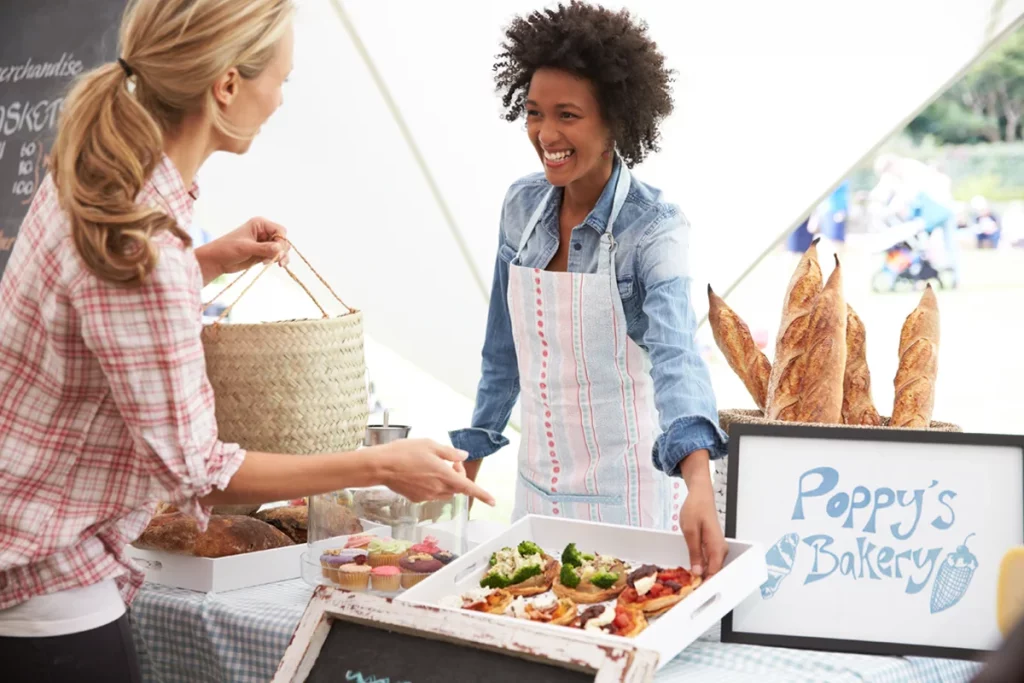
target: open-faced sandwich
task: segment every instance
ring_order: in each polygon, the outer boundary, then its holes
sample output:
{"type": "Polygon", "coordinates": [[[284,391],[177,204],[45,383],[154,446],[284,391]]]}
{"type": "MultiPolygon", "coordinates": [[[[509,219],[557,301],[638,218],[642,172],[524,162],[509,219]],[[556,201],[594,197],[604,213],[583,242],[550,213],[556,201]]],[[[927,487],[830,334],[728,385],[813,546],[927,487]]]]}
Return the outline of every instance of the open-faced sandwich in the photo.
{"type": "Polygon", "coordinates": [[[578,604],[591,604],[608,601],[615,598],[626,588],[627,567],[621,560],[608,556],[581,553],[574,543],[570,543],[563,552],[561,569],[553,585],[554,592],[560,597],[567,598],[578,604]]]}
{"type": "Polygon", "coordinates": [[[663,614],[692,592],[701,582],[701,578],[692,576],[685,568],[662,569],[653,565],[643,565],[629,574],[627,578],[627,587],[619,596],[618,601],[620,605],[639,609],[649,616],[657,616],[663,614]]]}
{"type": "Polygon", "coordinates": [[[547,555],[535,544],[526,540],[515,548],[504,548],[492,554],[490,561],[490,568],[480,582],[480,587],[504,589],[513,596],[533,596],[550,590],[558,572],[558,561],[547,555]]]}
{"type": "Polygon", "coordinates": [[[569,599],[556,597],[549,592],[529,600],[522,597],[515,598],[509,608],[511,615],[517,618],[556,625],[570,625],[576,620],[578,613],[576,605],[569,599]]]}
{"type": "Polygon", "coordinates": [[[630,638],[635,637],[647,627],[648,623],[641,610],[627,607],[621,604],[613,605],[594,605],[583,611],[573,625],[586,631],[600,632],[612,635],[630,638]]]}
{"type": "Polygon", "coordinates": [[[513,601],[513,596],[503,589],[475,589],[458,596],[451,596],[444,598],[441,604],[449,607],[493,614],[504,614],[513,601]]]}

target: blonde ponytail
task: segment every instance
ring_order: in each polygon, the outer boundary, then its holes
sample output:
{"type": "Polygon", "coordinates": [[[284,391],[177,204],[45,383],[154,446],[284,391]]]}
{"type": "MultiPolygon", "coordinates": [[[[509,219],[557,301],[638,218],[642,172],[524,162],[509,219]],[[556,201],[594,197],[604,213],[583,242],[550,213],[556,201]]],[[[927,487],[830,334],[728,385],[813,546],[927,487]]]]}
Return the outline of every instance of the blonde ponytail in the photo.
{"type": "Polygon", "coordinates": [[[190,113],[210,111],[219,130],[235,137],[246,135],[223,120],[213,98],[212,87],[217,78],[235,66],[244,78],[256,78],[269,62],[292,14],[292,0],[135,0],[130,3],[121,26],[121,54],[133,73],[116,62],[104,65],[80,77],[65,101],[50,162],[61,205],[70,219],[72,236],[77,250],[89,270],[106,281],[127,285],[140,285],[155,267],[158,253],[150,238],[162,231],[168,230],[190,246],[191,238],[168,214],[136,203],[136,197],[163,156],[164,137],[190,113]]]}

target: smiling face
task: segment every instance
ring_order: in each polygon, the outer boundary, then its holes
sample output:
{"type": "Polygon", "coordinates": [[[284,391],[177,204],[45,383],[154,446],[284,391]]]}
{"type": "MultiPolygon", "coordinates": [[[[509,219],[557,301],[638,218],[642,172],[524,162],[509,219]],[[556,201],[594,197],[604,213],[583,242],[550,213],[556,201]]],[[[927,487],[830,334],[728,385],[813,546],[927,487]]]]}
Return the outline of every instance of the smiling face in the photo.
{"type": "Polygon", "coordinates": [[[612,135],[602,116],[595,90],[590,81],[563,70],[543,68],[537,70],[532,77],[526,103],[527,129],[529,138],[543,163],[547,179],[553,186],[564,187],[577,181],[606,176],[611,163],[612,135]]]}

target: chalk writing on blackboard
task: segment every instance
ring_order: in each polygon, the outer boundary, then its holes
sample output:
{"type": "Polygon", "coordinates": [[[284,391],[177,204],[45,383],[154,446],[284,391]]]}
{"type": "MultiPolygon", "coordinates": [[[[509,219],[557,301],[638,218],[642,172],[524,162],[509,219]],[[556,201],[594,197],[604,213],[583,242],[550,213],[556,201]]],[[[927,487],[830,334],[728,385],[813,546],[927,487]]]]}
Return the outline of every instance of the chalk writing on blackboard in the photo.
{"type": "MultiPolygon", "coordinates": [[[[349,670],[346,673],[346,681],[352,681],[356,683],[392,683],[389,678],[378,678],[372,675],[368,677],[362,673],[349,670]]],[[[411,683],[408,681],[396,681],[393,683],[411,683]]]]}

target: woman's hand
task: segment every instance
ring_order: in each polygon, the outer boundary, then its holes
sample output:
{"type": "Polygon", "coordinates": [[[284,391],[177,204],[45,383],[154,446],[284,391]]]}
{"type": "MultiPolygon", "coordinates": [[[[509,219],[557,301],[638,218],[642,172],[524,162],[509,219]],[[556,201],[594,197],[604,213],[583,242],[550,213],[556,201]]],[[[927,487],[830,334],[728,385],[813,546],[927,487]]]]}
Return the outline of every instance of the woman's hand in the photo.
{"type": "Polygon", "coordinates": [[[373,455],[383,461],[384,485],[414,502],[443,499],[460,492],[491,506],[495,504],[494,498],[466,476],[463,462],[467,456],[465,452],[424,439],[403,439],[391,443],[369,448],[363,451],[376,451],[373,455]]]}
{"type": "Polygon", "coordinates": [[[195,254],[200,264],[205,285],[221,275],[238,272],[258,264],[279,260],[283,266],[288,263],[287,244],[284,240],[286,231],[284,227],[262,218],[253,218],[237,229],[196,249],[195,254]]]}
{"type": "Polygon", "coordinates": [[[683,461],[681,472],[687,485],[687,496],[681,509],[681,527],[689,549],[691,572],[696,576],[710,577],[720,570],[729,551],[718,519],[710,473],[708,452],[703,450],[689,454],[683,461]]]}

